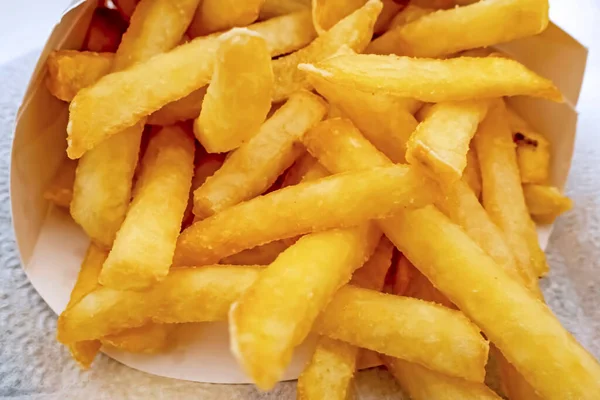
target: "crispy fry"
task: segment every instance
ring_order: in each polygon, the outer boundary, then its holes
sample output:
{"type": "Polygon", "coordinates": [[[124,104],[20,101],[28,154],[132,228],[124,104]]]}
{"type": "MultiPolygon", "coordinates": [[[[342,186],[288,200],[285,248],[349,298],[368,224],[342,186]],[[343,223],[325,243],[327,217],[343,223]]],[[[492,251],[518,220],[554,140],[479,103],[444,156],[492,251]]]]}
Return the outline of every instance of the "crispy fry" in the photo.
{"type": "Polygon", "coordinates": [[[302,149],[298,145],[298,141],[305,132],[323,118],[326,112],[326,105],[321,98],[307,92],[300,92],[295,95],[268,120],[261,126],[258,132],[227,159],[221,168],[198,189],[194,193],[194,214],[200,218],[204,218],[241,202],[252,198],[262,193],[272,185],[280,174],[288,168],[301,153],[302,149]]]}
{"type": "Polygon", "coordinates": [[[306,10],[310,8],[310,0],[265,0],[260,11],[259,16],[259,20],[264,20],[275,17],[299,11],[306,10]]]}
{"type": "Polygon", "coordinates": [[[340,289],[315,323],[314,330],[330,337],[385,354],[418,363],[451,376],[458,377],[477,382],[483,382],[487,360],[488,346],[486,342],[481,336],[478,328],[467,319],[461,312],[420,300],[381,293],[348,285],[340,289]],[[356,317],[360,311],[366,309],[378,312],[367,312],[358,319],[356,317]],[[421,346],[415,346],[416,342],[422,340],[428,344],[421,346]],[[431,325],[431,321],[436,321],[436,325],[431,325]]]}
{"type": "Polygon", "coordinates": [[[109,287],[122,290],[133,289],[144,289],[161,280],[166,276],[171,265],[177,237],[178,237],[193,175],[194,143],[182,127],[172,126],[164,128],[152,137],[142,162],[142,169],[137,182],[132,202],[122,226],[118,232],[112,249],[103,267],[99,279],[102,284],[109,287]]]}
{"type": "Polygon", "coordinates": [[[417,126],[417,122],[411,113],[416,101],[377,94],[369,94],[335,86],[323,81],[314,81],[315,89],[331,103],[336,104],[372,143],[394,162],[405,162],[406,144],[417,126]]]}
{"type": "Polygon", "coordinates": [[[479,58],[463,57],[445,60],[421,59],[406,57],[370,55],[347,55],[327,59],[314,64],[300,64],[299,68],[307,74],[311,83],[324,80],[341,87],[352,88],[369,93],[375,92],[394,95],[400,97],[410,97],[427,102],[459,101],[463,100],[491,98],[506,96],[525,95],[544,98],[560,102],[563,97],[552,82],[536,74],[514,60],[496,57],[479,58]]]}
{"type": "Polygon", "coordinates": [[[297,389],[297,400],[318,400],[322,399],[341,400],[345,400],[351,391],[351,384],[354,376],[359,348],[345,342],[333,339],[324,336],[320,337],[312,358],[298,378],[297,389]]]}
{"type": "Polygon", "coordinates": [[[465,169],[463,173],[463,181],[468,184],[471,189],[475,194],[475,196],[479,199],[481,195],[482,185],[481,177],[481,173],[477,153],[472,145],[467,154],[467,163],[465,169]]]}
{"type": "Polygon", "coordinates": [[[382,233],[369,223],[357,228],[331,230],[304,236],[284,252],[261,274],[256,282],[233,304],[229,314],[231,348],[234,355],[243,368],[259,388],[269,390],[280,378],[291,359],[293,349],[305,339],[319,313],[331,300],[335,292],[350,280],[353,271],[361,266],[372,253],[382,233]]]}
{"type": "Polygon", "coordinates": [[[93,84],[99,79],[110,71],[114,55],[113,53],[105,53],[83,52],[71,50],[57,50],[50,53],[47,60],[48,74],[46,78],[46,86],[53,95],[59,99],[65,101],[71,101],[78,91],[93,84]]]}
{"type": "Polygon", "coordinates": [[[390,357],[382,357],[388,369],[406,391],[412,400],[418,400],[443,399],[470,400],[501,400],[501,398],[483,383],[473,382],[439,373],[426,368],[417,364],[390,357]]]}
{"type": "Polygon", "coordinates": [[[549,180],[550,168],[550,143],[545,137],[536,131],[512,109],[508,109],[508,118],[514,141],[517,145],[517,159],[522,183],[533,183],[544,184],[549,180]]]}
{"type": "Polygon", "coordinates": [[[298,64],[309,62],[317,62],[333,55],[344,45],[355,51],[362,51],[367,45],[372,37],[374,24],[382,6],[380,0],[368,0],[365,5],[343,19],[328,31],[316,39],[303,49],[274,61],[273,68],[275,79],[275,85],[274,102],[284,100],[294,92],[303,88],[310,88],[304,73],[298,69],[298,64]]]}
{"type": "Polygon", "coordinates": [[[313,23],[318,34],[321,35],[325,33],[341,20],[364,5],[367,1],[363,0],[312,0],[312,7],[313,23]]]}
{"type": "Polygon", "coordinates": [[[82,47],[86,50],[96,52],[115,52],[121,41],[122,36],[128,26],[117,11],[106,8],[99,7],[94,10],[82,47]]]}
{"type": "Polygon", "coordinates": [[[284,188],[229,208],[204,220],[197,222],[183,232],[179,237],[173,265],[200,265],[216,262],[229,255],[272,241],[311,232],[340,227],[351,227],[368,220],[387,216],[404,207],[415,208],[432,202],[438,194],[437,185],[418,171],[402,164],[355,173],[343,174],[284,188]]]}
{"type": "Polygon", "coordinates": [[[406,158],[409,163],[423,166],[439,179],[442,184],[450,185],[461,179],[467,163],[467,156],[470,142],[487,111],[488,103],[480,101],[438,103],[432,107],[424,121],[420,123],[408,142],[406,158]]]}
{"type": "Polygon", "coordinates": [[[147,124],[152,125],[171,125],[181,121],[197,118],[200,114],[200,112],[207,88],[203,87],[178,100],[172,102],[165,105],[157,111],[148,116],[147,124]]]}
{"type": "Polygon", "coordinates": [[[169,336],[176,326],[173,325],[149,323],[140,327],[132,328],[117,334],[107,335],[102,338],[102,344],[111,346],[127,352],[138,353],[146,353],[150,354],[159,352],[165,349],[169,343],[169,336]]]}
{"type": "Polygon", "coordinates": [[[573,205],[572,200],[565,196],[555,187],[549,186],[530,184],[524,184],[523,189],[526,204],[529,212],[535,220],[544,223],[551,223],[561,214],[572,209],[573,205]]]}
{"type": "Polygon", "coordinates": [[[209,33],[225,30],[235,27],[242,27],[251,24],[258,18],[260,10],[265,0],[246,0],[242,1],[230,0],[203,0],[197,11],[193,21],[189,28],[190,34],[194,37],[205,35],[209,33]]]}
{"type": "Polygon", "coordinates": [[[221,153],[235,149],[255,135],[264,121],[271,107],[273,84],[273,74],[270,54],[265,40],[256,33],[246,29],[236,28],[219,37],[220,44],[217,52],[213,76],[203,101],[200,115],[193,126],[196,137],[209,153],[221,153]]]}
{"type": "Polygon", "coordinates": [[[58,341],[67,344],[79,341],[101,338],[131,328],[140,327],[152,321],[165,324],[172,323],[197,322],[225,320],[230,306],[256,279],[260,271],[258,267],[245,267],[217,265],[197,268],[173,268],[167,278],[146,291],[121,291],[102,287],[89,294],[78,303],[61,314],[58,324],[58,341]]]}
{"type": "Polygon", "coordinates": [[[521,184],[513,140],[506,118],[504,103],[500,101],[491,107],[486,118],[480,125],[474,141],[479,158],[482,175],[483,199],[484,206],[491,218],[503,231],[507,242],[514,252],[518,264],[521,270],[528,273],[528,282],[546,273],[548,269],[544,254],[539,245],[535,226],[529,215],[526,205],[521,184]]]}
{"type": "Polygon", "coordinates": [[[463,50],[480,47],[485,47],[540,33],[547,27],[549,21],[548,16],[548,0],[488,0],[462,7],[458,7],[429,14],[403,25],[399,26],[388,31],[375,41],[369,50],[381,54],[393,54],[417,57],[439,57],[463,50]]]}
{"type": "MultiPolygon", "coordinates": [[[[145,116],[151,114],[170,102],[183,98],[208,83],[211,76],[215,51],[218,47],[218,35],[202,37],[180,46],[169,52],[138,63],[130,68],[105,76],[92,86],[79,92],[72,101],[70,107],[70,121],[67,128],[71,142],[68,153],[71,158],[77,158],[100,142],[121,130],[135,124],[145,116]],[[118,105],[113,102],[116,98],[120,100],[118,105]]],[[[286,53],[303,47],[316,36],[311,25],[309,30],[306,25],[310,20],[310,12],[306,11],[276,18],[247,27],[262,35],[268,43],[272,56],[286,53]]]]}
{"type": "Polygon", "coordinates": [[[284,251],[288,248],[288,244],[282,240],[279,240],[271,242],[249,249],[245,250],[239,253],[226,257],[220,261],[221,264],[238,265],[269,265],[278,257],[280,253],[284,251]]]}
{"type": "Polygon", "coordinates": [[[73,194],[73,187],[77,163],[67,158],[60,165],[50,185],[44,193],[44,198],[50,201],[54,204],[59,207],[69,208],[73,194]]]}

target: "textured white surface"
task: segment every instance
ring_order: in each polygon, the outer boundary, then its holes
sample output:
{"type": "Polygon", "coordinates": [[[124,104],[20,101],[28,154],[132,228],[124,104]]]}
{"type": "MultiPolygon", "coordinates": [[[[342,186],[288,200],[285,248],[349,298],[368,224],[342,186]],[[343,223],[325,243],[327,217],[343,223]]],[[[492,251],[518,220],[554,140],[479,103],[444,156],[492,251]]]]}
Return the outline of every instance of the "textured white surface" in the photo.
{"type": "MultiPolygon", "coordinates": [[[[0,175],[0,398],[23,399],[92,399],[185,398],[218,399],[295,399],[295,383],[279,384],[274,392],[261,394],[249,385],[235,385],[229,386],[192,383],[156,377],[127,368],[103,356],[99,358],[90,372],[82,372],[71,362],[67,353],[54,339],[56,318],[28,282],[19,264],[12,235],[8,195],[8,167],[14,117],[27,81],[37,57],[37,51],[3,65],[0,57],[0,175]]],[[[550,277],[542,282],[547,301],[563,323],[596,357],[600,356],[600,222],[600,142],[597,138],[596,127],[600,126],[600,115],[597,110],[600,103],[600,47],[592,40],[600,37],[600,28],[593,22],[600,20],[600,9],[597,0],[552,1],[552,19],[591,49],[584,87],[578,108],[581,113],[575,155],[567,189],[577,208],[558,220],[547,251],[551,269],[550,277]]],[[[403,399],[398,388],[384,371],[372,370],[358,374],[356,393],[360,399],[403,399]]],[[[3,11],[0,15],[0,43],[7,40],[4,18],[8,15],[3,11]]],[[[38,2],[25,0],[18,3],[25,7],[38,2]]],[[[3,57],[7,54],[3,45],[1,53],[3,57]]],[[[45,39],[43,34],[38,45],[45,39]]]]}

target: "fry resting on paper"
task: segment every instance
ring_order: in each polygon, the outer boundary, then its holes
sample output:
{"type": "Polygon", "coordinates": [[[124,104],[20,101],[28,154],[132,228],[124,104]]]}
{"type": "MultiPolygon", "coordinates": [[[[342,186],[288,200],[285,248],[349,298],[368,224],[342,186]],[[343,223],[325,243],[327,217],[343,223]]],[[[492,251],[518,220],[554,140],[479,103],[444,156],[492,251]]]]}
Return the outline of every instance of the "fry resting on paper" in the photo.
{"type": "Polygon", "coordinates": [[[572,201],[561,193],[556,187],[531,184],[524,184],[523,188],[525,199],[529,212],[534,220],[543,223],[551,223],[560,215],[573,207],[572,201]]]}

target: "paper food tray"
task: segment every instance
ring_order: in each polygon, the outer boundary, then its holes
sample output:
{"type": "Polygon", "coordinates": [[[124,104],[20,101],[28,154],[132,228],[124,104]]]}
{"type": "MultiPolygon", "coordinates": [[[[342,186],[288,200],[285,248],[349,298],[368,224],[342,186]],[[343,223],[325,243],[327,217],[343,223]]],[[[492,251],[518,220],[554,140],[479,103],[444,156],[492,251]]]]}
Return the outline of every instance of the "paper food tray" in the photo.
{"type": "MultiPolygon", "coordinates": [[[[68,105],[54,98],[45,87],[45,62],[50,51],[57,49],[80,49],[96,2],[78,2],[71,5],[53,31],[44,48],[33,74],[17,117],[11,163],[11,198],[14,229],[23,267],[34,288],[56,313],[60,313],[66,305],[89,241],[80,228],[72,221],[67,212],[53,207],[42,197],[65,154],[68,105]]],[[[551,184],[564,189],[570,167],[574,145],[577,121],[576,106],[580,91],[587,57],[586,49],[554,24],[541,35],[515,41],[498,47],[541,75],[552,79],[565,96],[566,101],[562,104],[529,98],[511,98],[510,102],[535,128],[544,133],[552,144],[551,184]]],[[[175,347],[164,353],[153,355],[130,354],[113,350],[104,350],[109,356],[133,368],[156,375],[193,381],[217,383],[250,383],[229,351],[229,341],[226,323],[191,324],[179,331],[175,347]]],[[[282,379],[287,380],[297,378],[311,352],[314,340],[310,337],[295,353],[294,359],[282,379]]],[[[545,248],[553,226],[538,226],[540,244],[545,248]]]]}

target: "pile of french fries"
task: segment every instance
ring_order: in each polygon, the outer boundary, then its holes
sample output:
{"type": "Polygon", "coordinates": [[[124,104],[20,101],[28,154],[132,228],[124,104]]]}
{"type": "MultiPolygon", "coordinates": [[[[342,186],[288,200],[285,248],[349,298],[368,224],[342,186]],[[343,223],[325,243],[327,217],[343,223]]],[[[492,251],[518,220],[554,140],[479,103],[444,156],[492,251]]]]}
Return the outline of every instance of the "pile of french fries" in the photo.
{"type": "Polygon", "coordinates": [[[88,368],[102,345],[135,352],[155,352],[165,349],[177,324],[228,320],[233,355],[259,388],[269,391],[281,378],[295,349],[312,331],[321,337],[298,382],[298,399],[347,399],[360,353],[378,356],[413,399],[500,399],[484,382],[489,353],[496,358],[505,394],[511,399],[600,399],[600,365],[562,326],[545,304],[537,282],[549,269],[537,239],[534,221],[549,223],[573,205],[550,184],[550,142],[504,101],[513,95],[563,101],[554,84],[489,46],[540,33],[548,26],[548,0],[415,1],[363,0],[125,0],[115,2],[121,23],[92,25],[95,31],[125,24],[125,33],[106,32],[105,38],[119,38],[114,53],[56,50],[48,60],[47,88],[59,99],[69,102],[68,157],[45,196],[58,206],[66,208],[92,240],[67,307],[59,317],[57,336],[81,366],[88,368]]]}

